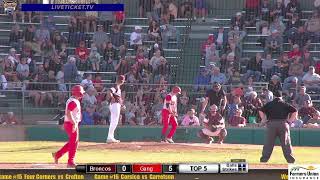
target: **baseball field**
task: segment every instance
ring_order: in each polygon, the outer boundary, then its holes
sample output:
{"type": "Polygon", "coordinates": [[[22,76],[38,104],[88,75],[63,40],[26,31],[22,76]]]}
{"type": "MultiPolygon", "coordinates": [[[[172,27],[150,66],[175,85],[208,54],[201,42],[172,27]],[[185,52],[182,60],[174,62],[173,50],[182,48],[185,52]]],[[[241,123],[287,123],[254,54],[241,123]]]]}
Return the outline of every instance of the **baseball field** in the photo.
{"type": "MultiPolygon", "coordinates": [[[[286,168],[286,162],[282,154],[281,147],[276,146],[268,164],[260,164],[259,159],[262,147],[261,145],[229,144],[190,144],[176,143],[178,144],[168,144],[153,142],[122,142],[118,144],[112,144],[85,142],[80,142],[79,150],[77,154],[76,160],[78,164],[91,163],[178,163],[198,163],[227,162],[231,159],[246,159],[250,164],[256,168],[286,168]]],[[[64,144],[61,142],[26,141],[19,142],[0,142],[0,168],[66,168],[67,154],[62,158],[59,165],[53,164],[51,153],[55,151],[64,144]]],[[[320,159],[317,158],[320,151],[320,147],[294,147],[294,154],[297,160],[296,163],[303,164],[320,164],[320,159]]]]}

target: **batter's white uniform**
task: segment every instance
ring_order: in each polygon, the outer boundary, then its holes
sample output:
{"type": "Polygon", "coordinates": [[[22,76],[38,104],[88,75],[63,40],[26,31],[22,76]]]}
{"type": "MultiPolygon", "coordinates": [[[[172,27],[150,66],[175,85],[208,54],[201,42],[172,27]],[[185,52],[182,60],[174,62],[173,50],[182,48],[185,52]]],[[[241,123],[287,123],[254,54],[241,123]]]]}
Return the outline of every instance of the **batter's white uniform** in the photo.
{"type": "Polygon", "coordinates": [[[117,88],[113,87],[110,89],[112,93],[115,100],[115,102],[111,102],[109,106],[110,110],[110,124],[109,129],[108,136],[107,140],[115,140],[114,136],[114,132],[118,124],[120,116],[121,106],[121,90],[120,88],[116,89],[117,88]]]}

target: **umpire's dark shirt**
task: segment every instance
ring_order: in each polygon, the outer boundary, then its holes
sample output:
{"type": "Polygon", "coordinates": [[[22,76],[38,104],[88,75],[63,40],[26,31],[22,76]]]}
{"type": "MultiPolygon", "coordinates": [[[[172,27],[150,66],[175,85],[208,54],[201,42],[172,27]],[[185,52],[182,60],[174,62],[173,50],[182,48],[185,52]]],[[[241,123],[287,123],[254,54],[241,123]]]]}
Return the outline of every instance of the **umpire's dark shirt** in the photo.
{"type": "Polygon", "coordinates": [[[289,114],[292,113],[297,112],[297,109],[289,104],[283,101],[278,98],[275,98],[274,100],[264,105],[260,110],[261,111],[266,114],[268,120],[271,121],[282,121],[287,120],[289,114]]]}

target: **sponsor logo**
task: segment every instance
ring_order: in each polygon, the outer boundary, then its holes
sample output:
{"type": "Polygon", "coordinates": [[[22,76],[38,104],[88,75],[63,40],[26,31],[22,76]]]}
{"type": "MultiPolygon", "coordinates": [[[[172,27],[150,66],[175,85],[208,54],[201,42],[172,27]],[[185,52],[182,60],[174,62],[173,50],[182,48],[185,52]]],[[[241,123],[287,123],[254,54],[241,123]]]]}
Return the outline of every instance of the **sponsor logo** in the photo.
{"type": "Polygon", "coordinates": [[[288,180],[320,180],[320,165],[289,165],[288,170],[288,180]]]}

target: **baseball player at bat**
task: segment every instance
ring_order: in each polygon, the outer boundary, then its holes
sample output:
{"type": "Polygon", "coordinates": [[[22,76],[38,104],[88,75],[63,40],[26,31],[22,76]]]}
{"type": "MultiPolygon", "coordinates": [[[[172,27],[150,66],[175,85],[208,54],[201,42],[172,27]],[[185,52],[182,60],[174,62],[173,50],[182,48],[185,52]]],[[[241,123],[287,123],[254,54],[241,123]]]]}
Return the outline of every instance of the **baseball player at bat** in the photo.
{"type": "Polygon", "coordinates": [[[163,127],[162,131],[161,142],[171,143],[175,143],[174,142],[172,139],[172,138],[174,135],[178,125],[177,120],[178,115],[177,110],[177,95],[180,94],[181,94],[181,88],[177,86],[175,86],[169,94],[165,96],[164,104],[162,112],[162,119],[163,127]],[[172,126],[170,131],[168,135],[167,134],[166,136],[169,125],[171,125],[172,126]]]}
{"type": "Polygon", "coordinates": [[[123,100],[121,98],[121,85],[123,85],[125,81],[125,76],[121,75],[117,78],[116,84],[114,87],[110,88],[111,95],[109,95],[113,98],[111,98],[110,107],[109,105],[111,115],[110,116],[110,123],[108,135],[106,142],[109,143],[119,143],[120,141],[114,138],[114,133],[119,121],[120,117],[120,113],[122,104],[123,104],[123,100]]]}
{"type": "Polygon", "coordinates": [[[79,126],[78,126],[80,122],[82,117],[81,114],[81,104],[80,102],[85,92],[82,86],[78,85],[74,86],[73,86],[71,90],[72,96],[67,100],[66,105],[64,121],[64,129],[66,132],[68,136],[68,141],[61,149],[54,153],[52,153],[53,158],[55,163],[58,164],[58,160],[66,153],[68,152],[68,161],[67,166],[68,168],[72,168],[76,166],[74,159],[77,151],[79,140],[79,126]]]}

